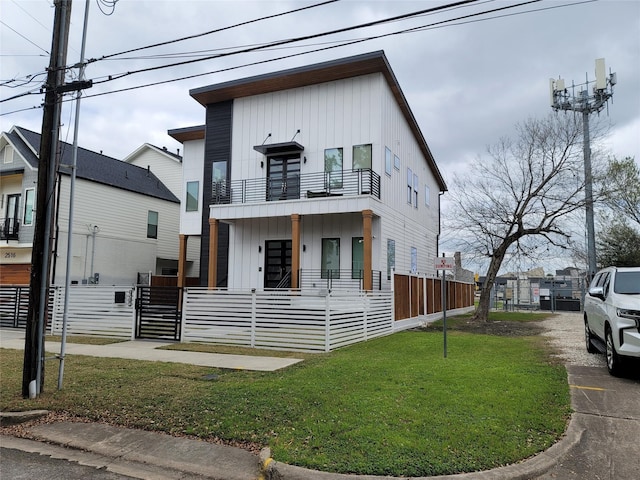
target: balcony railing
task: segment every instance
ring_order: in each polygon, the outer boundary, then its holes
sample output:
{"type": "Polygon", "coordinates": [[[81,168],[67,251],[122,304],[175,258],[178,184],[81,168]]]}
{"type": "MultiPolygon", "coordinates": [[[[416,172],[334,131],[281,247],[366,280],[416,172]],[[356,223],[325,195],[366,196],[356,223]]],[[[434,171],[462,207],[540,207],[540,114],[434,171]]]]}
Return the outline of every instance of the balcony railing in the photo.
{"type": "MultiPolygon", "coordinates": [[[[363,290],[363,285],[364,274],[363,270],[342,270],[330,269],[326,270],[300,269],[300,289],[307,289],[347,290],[363,290]]],[[[372,273],[372,290],[381,290],[381,282],[382,276],[380,271],[373,270],[372,273]]]]}
{"type": "Polygon", "coordinates": [[[323,172],[307,174],[298,174],[280,175],[263,178],[238,180],[230,182],[220,181],[213,183],[211,204],[239,204],[272,201],[290,200],[295,199],[367,195],[371,195],[380,199],[380,176],[369,168],[361,170],[340,172],[323,172]]]}
{"type": "Polygon", "coordinates": [[[18,240],[19,236],[19,223],[18,219],[12,218],[8,218],[4,219],[0,219],[0,227],[1,225],[0,234],[0,240],[18,240]]]}

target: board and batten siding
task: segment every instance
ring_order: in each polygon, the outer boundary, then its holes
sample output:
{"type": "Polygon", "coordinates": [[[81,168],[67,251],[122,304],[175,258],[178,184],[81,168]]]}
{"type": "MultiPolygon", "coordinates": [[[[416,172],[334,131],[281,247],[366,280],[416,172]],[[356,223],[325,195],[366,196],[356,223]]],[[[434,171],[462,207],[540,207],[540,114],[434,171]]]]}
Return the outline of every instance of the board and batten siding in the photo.
{"type": "Polygon", "coordinates": [[[352,167],[352,145],[373,144],[374,151],[379,148],[381,113],[379,97],[385,79],[380,73],[363,76],[238,99],[234,101],[231,179],[235,180],[266,177],[266,158],[252,148],[256,145],[287,142],[293,139],[305,147],[301,155],[301,174],[324,171],[324,149],[343,147],[343,168],[349,171],[352,167]],[[265,166],[261,168],[261,161],[265,161],[265,166]],[[306,157],[305,164],[302,157],[306,157]]]}
{"type": "MultiPolygon", "coordinates": [[[[267,218],[258,218],[236,221],[230,231],[230,241],[233,247],[230,251],[230,265],[234,265],[229,272],[229,288],[264,288],[265,242],[269,240],[291,240],[291,219],[287,216],[267,218]]],[[[301,217],[301,240],[300,269],[319,271],[321,267],[322,238],[340,238],[340,269],[347,271],[352,267],[352,237],[362,237],[363,225],[361,212],[342,214],[306,215],[301,217]]],[[[385,272],[386,264],[381,264],[384,245],[380,241],[379,219],[375,218],[373,224],[373,270],[385,272]]]]}
{"type": "Polygon", "coordinates": [[[416,247],[418,256],[418,273],[430,275],[435,275],[433,260],[437,253],[437,240],[439,232],[438,196],[439,186],[407,122],[390,90],[385,88],[382,95],[383,111],[383,119],[381,155],[382,160],[381,171],[381,178],[383,201],[384,206],[381,212],[383,255],[384,259],[382,271],[386,273],[387,239],[396,241],[395,260],[397,272],[408,273],[411,269],[411,247],[416,247]],[[408,203],[407,194],[408,189],[407,168],[418,176],[418,201],[417,206],[408,203]],[[392,151],[392,167],[390,176],[386,174],[384,160],[386,147],[392,151]],[[429,205],[425,205],[425,189],[428,185],[430,194],[429,205]],[[399,158],[399,169],[395,168],[395,156],[399,158]]]}
{"type": "Polygon", "coordinates": [[[200,235],[202,231],[202,213],[204,209],[208,214],[210,201],[210,188],[209,195],[205,197],[204,179],[203,175],[204,169],[205,147],[204,140],[192,140],[183,143],[183,151],[184,157],[182,172],[182,179],[184,187],[182,197],[178,197],[181,201],[180,233],[187,235],[200,235]],[[199,192],[198,211],[186,212],[186,184],[191,181],[195,181],[199,182],[199,192]]]}
{"type": "MultiPolygon", "coordinates": [[[[94,272],[100,272],[100,283],[135,282],[137,272],[156,272],[156,258],[178,260],[178,250],[179,204],[155,198],[81,179],[76,179],[74,209],[72,274],[75,280],[81,279],[88,273],[92,254],[94,258],[94,272]],[[158,212],[158,239],[147,238],[147,222],[149,210],[158,212]],[[95,251],[93,248],[91,233],[94,225],[98,226],[95,251]]],[[[58,226],[59,232],[57,254],[56,284],[63,280],[66,257],[66,243],[68,228],[69,198],[70,177],[62,176],[58,226]]]]}

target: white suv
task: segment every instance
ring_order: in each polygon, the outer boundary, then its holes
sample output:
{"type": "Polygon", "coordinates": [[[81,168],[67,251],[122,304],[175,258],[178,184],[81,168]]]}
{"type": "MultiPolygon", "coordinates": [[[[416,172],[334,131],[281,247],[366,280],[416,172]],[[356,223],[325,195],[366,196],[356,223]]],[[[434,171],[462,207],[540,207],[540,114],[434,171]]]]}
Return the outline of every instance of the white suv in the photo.
{"type": "Polygon", "coordinates": [[[620,374],[626,357],[633,357],[640,358],[640,267],[609,267],[598,272],[591,283],[584,306],[585,335],[587,351],[594,354],[599,350],[605,353],[608,371],[613,375],[620,374]]]}

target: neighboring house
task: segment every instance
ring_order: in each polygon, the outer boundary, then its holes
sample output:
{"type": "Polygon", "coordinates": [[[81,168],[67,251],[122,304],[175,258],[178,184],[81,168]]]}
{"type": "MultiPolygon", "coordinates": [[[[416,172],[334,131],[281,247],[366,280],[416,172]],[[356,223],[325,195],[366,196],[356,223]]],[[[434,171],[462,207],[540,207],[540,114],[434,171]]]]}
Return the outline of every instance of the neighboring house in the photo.
{"type": "MultiPolygon", "coordinates": [[[[139,273],[161,274],[165,271],[177,271],[178,249],[179,199],[149,170],[79,147],[77,162],[77,178],[75,186],[73,238],[71,266],[71,283],[137,284],[139,273]]],[[[40,134],[15,126],[8,132],[3,132],[0,138],[0,163],[3,227],[0,283],[5,284],[28,284],[36,212],[34,211],[40,134]]],[[[60,141],[60,174],[56,192],[57,200],[52,264],[54,284],[64,284],[65,278],[68,229],[70,171],[68,167],[72,162],[72,145],[60,141]]],[[[190,265],[186,262],[187,274],[190,265]]]]}
{"type": "MultiPolygon", "coordinates": [[[[183,198],[183,188],[182,157],[179,150],[175,153],[170,151],[165,147],[159,147],[146,143],[126,157],[123,161],[150,170],[183,203],[187,200],[183,198]]],[[[187,256],[189,266],[187,272],[188,275],[198,276],[199,272],[199,263],[200,245],[199,238],[194,238],[189,242],[187,256]]],[[[177,275],[177,263],[176,266],[157,273],[159,274],[172,275],[177,275]]]]}
{"type": "Polygon", "coordinates": [[[439,216],[439,193],[446,191],[445,182],[383,52],[375,52],[194,89],[189,94],[206,108],[206,125],[172,130],[167,133],[184,145],[183,174],[186,195],[181,210],[180,230],[182,251],[186,251],[188,237],[201,237],[200,285],[229,287],[233,289],[294,288],[325,290],[329,288],[391,289],[391,271],[434,275],[434,257],[438,256],[439,216]]]}

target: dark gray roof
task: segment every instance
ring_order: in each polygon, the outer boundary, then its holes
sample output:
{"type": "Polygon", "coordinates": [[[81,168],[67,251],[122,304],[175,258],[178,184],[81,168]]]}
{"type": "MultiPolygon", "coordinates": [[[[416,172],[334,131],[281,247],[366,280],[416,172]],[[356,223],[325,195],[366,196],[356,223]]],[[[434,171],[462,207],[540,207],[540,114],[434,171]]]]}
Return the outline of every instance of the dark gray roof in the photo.
{"type": "MultiPolygon", "coordinates": [[[[149,170],[121,161],[111,157],[79,147],[78,151],[76,177],[125,190],[177,203],[181,201],[149,170]]],[[[40,149],[40,134],[17,126],[12,132],[7,134],[14,146],[30,165],[37,168],[39,158],[32,152],[40,149]],[[28,145],[24,143],[16,131],[25,139],[28,145]]],[[[64,165],[71,165],[73,160],[73,145],[65,142],[60,142],[61,158],[60,172],[64,174],[70,174],[70,169],[64,165]]]]}

